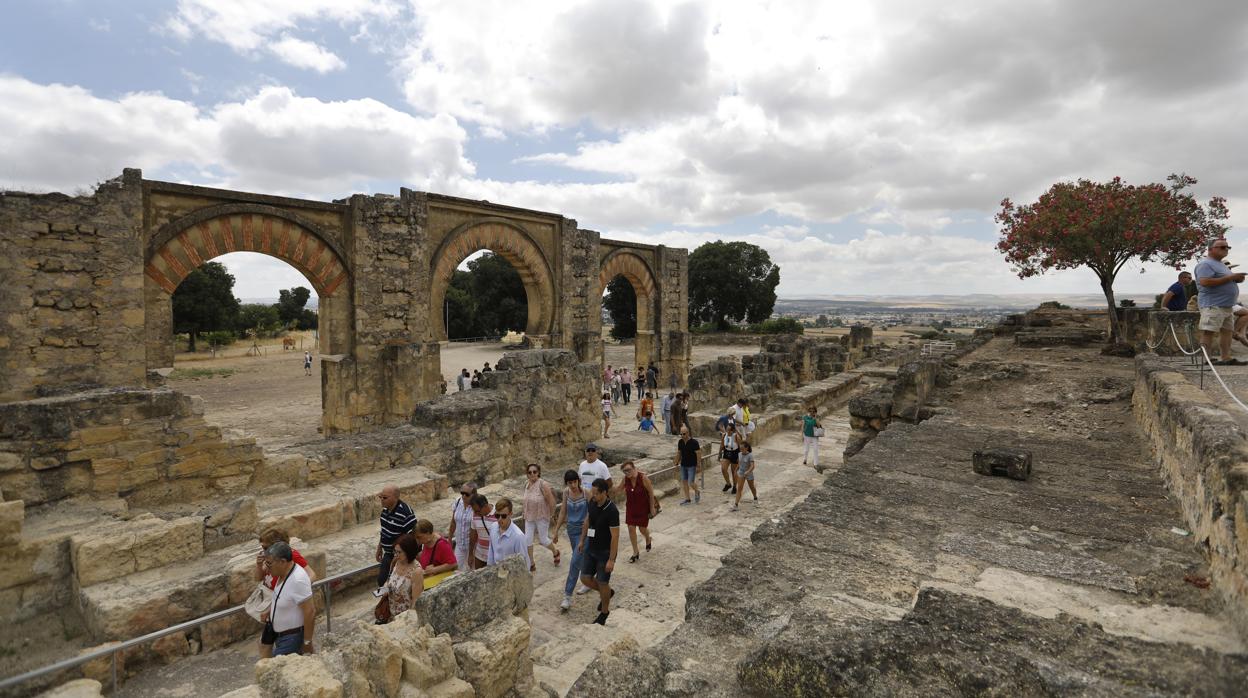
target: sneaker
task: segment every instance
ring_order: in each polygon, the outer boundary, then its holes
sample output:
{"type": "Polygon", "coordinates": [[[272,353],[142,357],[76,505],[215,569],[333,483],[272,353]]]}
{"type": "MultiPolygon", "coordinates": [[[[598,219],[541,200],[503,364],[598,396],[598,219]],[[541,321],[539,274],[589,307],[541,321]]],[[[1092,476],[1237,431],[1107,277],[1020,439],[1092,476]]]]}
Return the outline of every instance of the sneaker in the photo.
{"type": "Polygon", "coordinates": [[[571,607],[572,599],[571,595],[565,595],[561,601],[560,606],[561,612],[567,612],[571,607]]]}
{"type": "Polygon", "coordinates": [[[722,492],[728,492],[732,489],[732,485],[731,484],[727,484],[723,487],[722,492]]]}
{"type": "Polygon", "coordinates": [[[731,488],[731,494],[735,495],[737,492],[737,490],[735,486],[731,488]]]}
{"type": "Polygon", "coordinates": [[[689,505],[693,502],[690,502],[692,501],[687,499],[682,501],[679,505],[682,506],[689,505]]]}
{"type": "Polygon", "coordinates": [[[599,613],[595,620],[592,623],[604,626],[609,614],[610,613],[599,613]]]}
{"type": "Polygon", "coordinates": [[[578,586],[575,592],[578,595],[583,595],[591,591],[592,589],[583,584],[578,586]]]}
{"type": "Polygon", "coordinates": [[[731,511],[738,511],[738,505],[734,503],[731,507],[731,511]]]}

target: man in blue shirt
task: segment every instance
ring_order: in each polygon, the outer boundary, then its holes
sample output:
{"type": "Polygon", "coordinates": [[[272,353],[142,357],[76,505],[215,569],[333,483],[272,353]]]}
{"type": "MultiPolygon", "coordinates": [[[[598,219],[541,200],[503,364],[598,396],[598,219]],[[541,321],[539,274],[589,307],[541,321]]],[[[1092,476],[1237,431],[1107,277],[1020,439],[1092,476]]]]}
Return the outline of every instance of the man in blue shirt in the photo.
{"type": "Polygon", "coordinates": [[[1186,286],[1191,283],[1192,275],[1185,271],[1179,274],[1178,281],[1173,284],[1168,288],[1161,301],[1161,307],[1169,311],[1182,311],[1186,309],[1187,303],[1186,286]]]}
{"type": "Polygon", "coordinates": [[[1233,328],[1233,308],[1238,298],[1238,284],[1245,280],[1245,273],[1234,273],[1221,261],[1229,254],[1230,247],[1225,238],[1219,238],[1210,244],[1207,257],[1200,261],[1195,268],[1195,276],[1198,286],[1198,301],[1200,312],[1201,343],[1207,353],[1212,353],[1213,336],[1216,331],[1219,335],[1220,360],[1212,362],[1216,365],[1242,365],[1246,363],[1231,357],[1231,343],[1233,328]]]}

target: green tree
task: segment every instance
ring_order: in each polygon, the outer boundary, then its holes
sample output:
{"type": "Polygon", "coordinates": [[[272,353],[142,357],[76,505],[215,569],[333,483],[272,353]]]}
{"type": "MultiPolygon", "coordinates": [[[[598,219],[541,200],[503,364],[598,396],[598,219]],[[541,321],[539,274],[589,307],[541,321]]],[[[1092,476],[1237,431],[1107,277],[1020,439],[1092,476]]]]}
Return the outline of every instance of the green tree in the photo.
{"type": "Polygon", "coordinates": [[[827,315],[821,314],[817,318],[814,324],[815,327],[821,328],[828,327],[830,323],[827,315]]]}
{"type": "Polygon", "coordinates": [[[1210,240],[1224,235],[1229,226],[1224,222],[1229,215],[1223,198],[1215,197],[1204,207],[1183,190],[1198,181],[1184,174],[1168,176],[1169,184],[1126,185],[1119,177],[1105,183],[1082,180],[1056,183],[1034,203],[1017,206],[1007,197],[995,219],[1001,226],[1001,238],[997,246],[1022,279],[1054,270],[1087,267],[1095,273],[1107,303],[1111,344],[1121,337],[1112,283],[1128,261],[1158,261],[1176,267],[1196,256],[1210,240]]]}
{"type": "Polygon", "coordinates": [[[239,311],[239,302],[232,293],[235,279],[221,263],[207,262],[189,274],[172,294],[173,325],[175,333],[189,333],[189,351],[196,351],[196,340],[199,333],[231,329],[237,326],[237,315],[239,311]]]}
{"type": "Polygon", "coordinates": [[[780,279],[779,267],[772,263],[765,249],[749,243],[717,241],[701,245],[689,255],[689,318],[690,326],[712,321],[721,330],[728,329],[733,322],[759,323],[768,318],[773,311],[776,299],[775,289],[780,279]]]}
{"type": "Polygon", "coordinates": [[[524,331],[528,313],[527,299],[523,283],[517,271],[501,256],[489,252],[468,262],[468,271],[456,270],[452,277],[443,312],[449,314],[448,337],[452,339],[502,335],[509,331],[524,331]]]}
{"type": "Polygon", "coordinates": [[[294,326],[300,319],[302,313],[311,294],[310,288],[299,286],[288,290],[284,289],[279,291],[279,298],[276,307],[281,323],[287,326],[294,326]]]}
{"type": "Polygon", "coordinates": [[[618,275],[607,284],[606,294],[603,298],[603,307],[608,311],[613,323],[610,336],[618,340],[635,338],[637,331],[637,301],[634,287],[623,275],[618,275]]]}
{"type": "Polygon", "coordinates": [[[258,336],[270,336],[277,332],[282,326],[277,305],[251,304],[242,304],[239,309],[236,328],[239,335],[244,336],[247,331],[256,331],[258,336]]]}

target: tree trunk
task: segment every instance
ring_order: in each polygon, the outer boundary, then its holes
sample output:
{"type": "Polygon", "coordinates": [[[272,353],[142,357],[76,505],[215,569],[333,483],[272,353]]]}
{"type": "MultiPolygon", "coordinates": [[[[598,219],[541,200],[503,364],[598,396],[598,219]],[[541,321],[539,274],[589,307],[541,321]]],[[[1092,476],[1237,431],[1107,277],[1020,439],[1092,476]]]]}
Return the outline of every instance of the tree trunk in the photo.
{"type": "Polygon", "coordinates": [[[1116,311],[1116,303],[1114,293],[1112,286],[1113,281],[1113,277],[1101,277],[1101,287],[1107,302],[1110,330],[1109,345],[1117,344],[1121,336],[1118,317],[1116,311]]]}
{"type": "Polygon", "coordinates": [[[193,330],[189,332],[189,340],[188,351],[193,354],[196,350],[196,338],[197,332],[193,330]]]}

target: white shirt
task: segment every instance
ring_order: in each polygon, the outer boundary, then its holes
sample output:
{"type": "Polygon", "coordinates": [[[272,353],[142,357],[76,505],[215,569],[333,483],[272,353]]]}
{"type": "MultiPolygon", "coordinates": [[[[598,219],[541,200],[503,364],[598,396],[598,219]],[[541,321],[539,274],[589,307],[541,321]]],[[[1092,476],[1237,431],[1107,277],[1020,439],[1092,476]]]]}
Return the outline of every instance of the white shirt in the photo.
{"type": "Polygon", "coordinates": [[[469,546],[470,535],[473,519],[473,512],[471,507],[465,504],[462,496],[455,501],[453,508],[453,518],[456,524],[454,546],[459,549],[465,549],[469,546]]]}
{"type": "Polygon", "coordinates": [[[283,582],[279,581],[274,592],[275,603],[269,609],[275,632],[280,632],[304,626],[303,612],[298,605],[312,597],[312,588],[310,579],[304,569],[296,564],[283,582]]]}
{"type": "Polygon", "coordinates": [[[528,555],[526,535],[514,523],[510,523],[508,528],[500,532],[501,525],[494,523],[489,523],[490,543],[487,564],[492,566],[500,563],[510,556],[519,555],[524,559],[527,568],[532,565],[528,555]]]}
{"type": "Polygon", "coordinates": [[[587,459],[581,462],[578,470],[582,484],[583,491],[587,493],[591,491],[593,480],[600,478],[606,480],[611,479],[611,475],[608,467],[600,458],[591,463],[587,459]]]}

